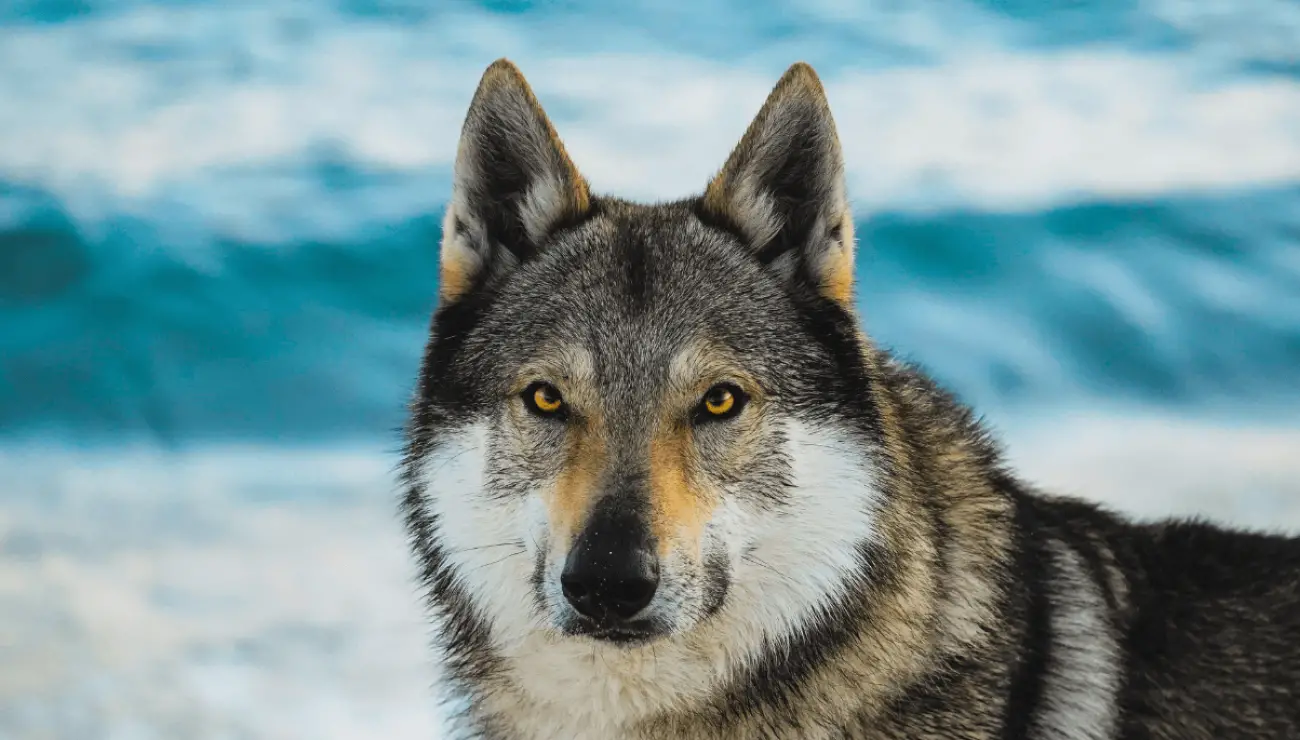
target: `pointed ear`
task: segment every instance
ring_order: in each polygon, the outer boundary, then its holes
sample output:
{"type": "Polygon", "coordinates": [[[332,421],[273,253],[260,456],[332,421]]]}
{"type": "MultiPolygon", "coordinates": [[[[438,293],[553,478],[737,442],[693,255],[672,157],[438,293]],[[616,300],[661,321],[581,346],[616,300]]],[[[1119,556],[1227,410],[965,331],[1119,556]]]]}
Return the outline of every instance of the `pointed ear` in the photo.
{"type": "Polygon", "coordinates": [[[484,280],[509,269],[533,256],[544,239],[557,228],[581,219],[590,209],[589,186],[573,164],[518,67],[502,58],[487,68],[475,94],[463,127],[456,160],[451,203],[444,218],[440,263],[440,293],[444,301],[455,301],[484,280]]]}
{"type": "Polygon", "coordinates": [[[835,128],[822,85],[811,66],[798,62],[784,74],[718,175],[709,184],[702,203],[703,215],[720,220],[740,233],[758,258],[788,278],[807,280],[824,295],[847,305],[852,303],[853,277],[853,223],[846,196],[843,160],[835,128]]]}

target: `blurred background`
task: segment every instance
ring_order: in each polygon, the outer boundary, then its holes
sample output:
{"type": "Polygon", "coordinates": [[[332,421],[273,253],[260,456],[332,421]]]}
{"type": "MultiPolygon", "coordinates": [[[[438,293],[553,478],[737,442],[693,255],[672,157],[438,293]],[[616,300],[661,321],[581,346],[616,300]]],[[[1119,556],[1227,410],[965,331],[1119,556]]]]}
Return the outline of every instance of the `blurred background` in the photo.
{"type": "Polygon", "coordinates": [[[436,680],[395,507],[398,434],[436,291],[436,249],[459,126],[482,69],[500,55],[518,62],[596,190],[632,198],[673,198],[703,189],[787,65],[806,59],[823,75],[844,144],[860,239],[859,302],[870,333],[930,370],[987,417],[1028,479],[1144,517],[1191,514],[1268,530],[1300,531],[1300,6],[1292,0],[1092,0],[1085,2],[842,0],[554,0],[263,2],[255,4],[125,0],[0,0],[0,738],[437,738],[441,721],[429,687],[436,680]]]}

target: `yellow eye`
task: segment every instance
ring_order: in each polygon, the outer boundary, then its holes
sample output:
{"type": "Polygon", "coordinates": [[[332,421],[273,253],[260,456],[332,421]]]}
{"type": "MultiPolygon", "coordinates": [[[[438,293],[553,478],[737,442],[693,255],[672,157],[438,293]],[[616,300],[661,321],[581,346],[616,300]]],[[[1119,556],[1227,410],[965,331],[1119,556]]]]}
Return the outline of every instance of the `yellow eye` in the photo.
{"type": "Polygon", "coordinates": [[[715,415],[723,415],[727,413],[734,407],[736,400],[734,394],[726,387],[719,386],[710,390],[705,397],[705,407],[708,412],[715,415]]]}
{"type": "Polygon", "coordinates": [[[549,384],[539,383],[527,395],[527,399],[531,401],[531,406],[537,411],[544,414],[552,414],[559,411],[563,405],[563,399],[558,390],[549,384]]]}
{"type": "Polygon", "coordinates": [[[748,397],[743,390],[731,383],[721,383],[714,386],[707,391],[697,409],[695,417],[698,422],[720,421],[733,418],[739,414],[747,404],[748,397]]]}
{"type": "Polygon", "coordinates": [[[749,399],[747,394],[733,383],[720,383],[707,390],[693,414],[693,418],[696,423],[706,423],[731,419],[740,414],[747,404],[749,399]]]}

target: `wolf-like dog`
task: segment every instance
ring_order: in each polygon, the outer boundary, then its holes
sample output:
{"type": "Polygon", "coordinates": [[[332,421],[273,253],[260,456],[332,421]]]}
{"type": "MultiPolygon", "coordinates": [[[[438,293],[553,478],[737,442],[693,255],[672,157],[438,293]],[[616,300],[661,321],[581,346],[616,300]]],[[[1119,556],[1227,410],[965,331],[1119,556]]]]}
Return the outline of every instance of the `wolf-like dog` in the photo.
{"type": "Polygon", "coordinates": [[[698,197],[650,206],[592,193],[518,69],[504,58],[486,69],[464,122],[441,242],[439,293],[405,438],[403,511],[434,623],[449,710],[460,736],[494,739],[916,738],[1201,739],[1300,737],[1300,540],[1191,522],[1133,523],[1085,502],[1049,496],[1016,477],[972,412],[915,368],[895,359],[864,335],[855,312],[853,231],[840,146],[825,92],[812,67],[797,63],[784,74],[721,169],[698,197]]]}

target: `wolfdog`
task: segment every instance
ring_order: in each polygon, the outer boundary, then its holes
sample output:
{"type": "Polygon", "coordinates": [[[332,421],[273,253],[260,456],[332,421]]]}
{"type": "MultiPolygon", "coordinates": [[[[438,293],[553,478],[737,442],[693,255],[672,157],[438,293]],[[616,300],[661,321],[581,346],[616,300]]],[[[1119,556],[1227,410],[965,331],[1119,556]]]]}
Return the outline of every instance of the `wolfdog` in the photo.
{"type": "Polygon", "coordinates": [[[702,196],[646,205],[591,193],[519,69],[503,58],[486,69],[468,111],[455,161],[453,194],[443,222],[438,297],[405,438],[403,511],[434,625],[449,711],[460,736],[498,739],[911,738],[1300,738],[1300,540],[1183,520],[1139,524],[1082,501],[1048,495],[1016,476],[973,413],[918,369],[891,356],[861,331],[854,298],[854,235],[839,141],[823,86],[806,63],[788,69],[702,196]]]}

